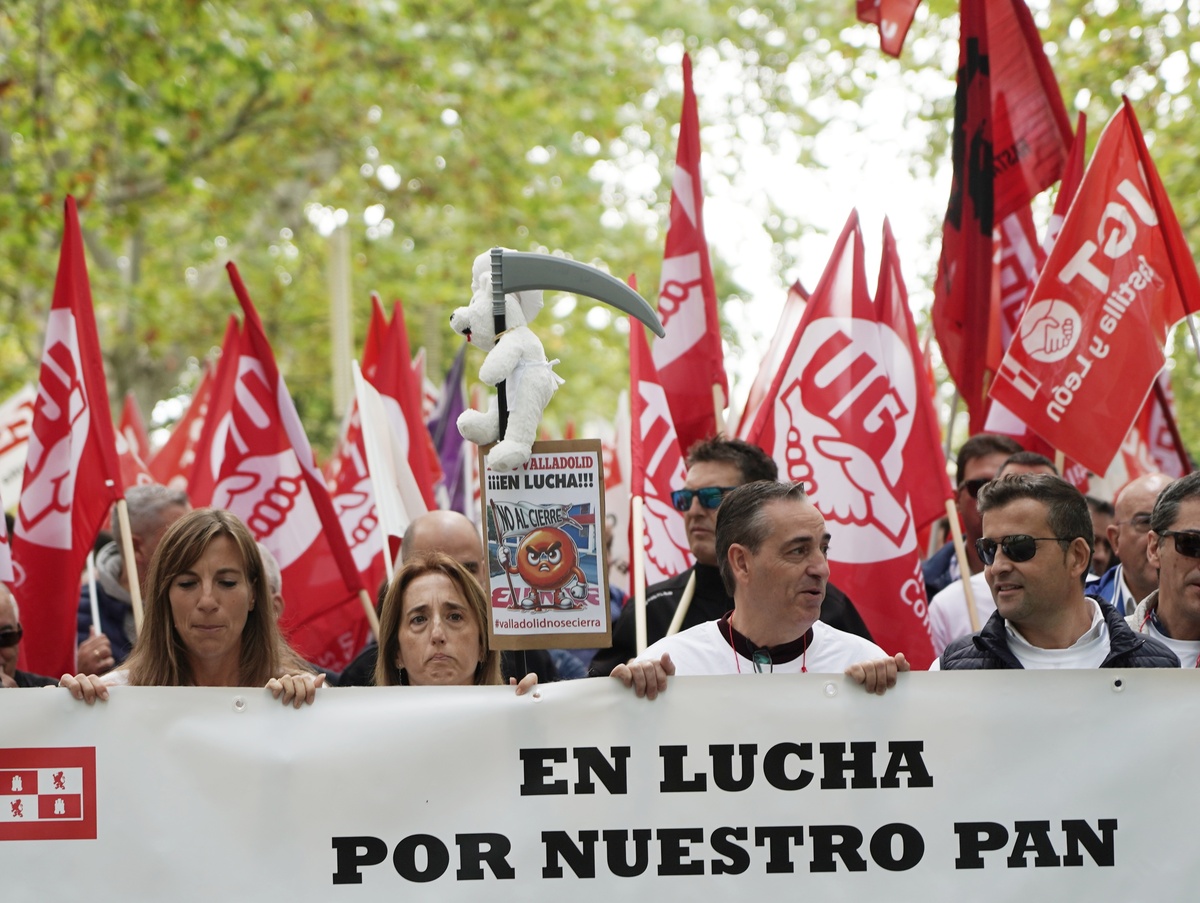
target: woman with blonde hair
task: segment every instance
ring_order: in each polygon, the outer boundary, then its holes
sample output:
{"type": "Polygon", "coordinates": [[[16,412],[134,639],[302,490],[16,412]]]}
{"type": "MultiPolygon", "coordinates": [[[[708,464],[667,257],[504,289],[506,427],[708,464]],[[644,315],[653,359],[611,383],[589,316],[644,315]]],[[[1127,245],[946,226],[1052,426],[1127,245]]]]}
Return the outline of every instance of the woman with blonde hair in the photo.
{"type": "MultiPolygon", "coordinates": [[[[453,558],[439,551],[416,555],[396,574],[384,597],[380,621],[380,645],[375,674],[375,686],[445,686],[498,685],[502,683],[499,651],[490,648],[486,626],[489,617],[488,600],[476,578],[453,558]]],[[[520,696],[536,683],[536,675],[529,674],[519,683],[510,679],[520,696]]]]}
{"type": "Polygon", "coordinates": [[[104,675],[65,675],[59,684],[90,704],[108,697],[107,687],[117,685],[152,686],[264,686],[285,704],[311,703],[323,681],[284,641],[276,622],[265,568],[256,542],[242,521],[226,510],[208,508],[194,510],[172,524],[164,534],[148,568],[144,622],[129,658],[116,670],[104,675]]]}

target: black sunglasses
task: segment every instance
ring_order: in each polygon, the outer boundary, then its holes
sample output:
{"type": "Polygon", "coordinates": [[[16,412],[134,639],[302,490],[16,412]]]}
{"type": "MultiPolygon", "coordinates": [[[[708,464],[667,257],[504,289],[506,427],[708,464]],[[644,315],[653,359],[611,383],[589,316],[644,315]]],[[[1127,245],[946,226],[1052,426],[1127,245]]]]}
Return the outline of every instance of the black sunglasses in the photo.
{"type": "Polygon", "coordinates": [[[1050,541],[1061,542],[1057,537],[1039,538],[1023,534],[1016,534],[1003,537],[999,540],[988,538],[981,538],[976,541],[975,546],[980,558],[985,565],[991,566],[994,562],[998,548],[1003,551],[1006,557],[1011,561],[1017,563],[1028,561],[1036,556],[1037,548],[1036,543],[1042,541],[1050,541]]]}
{"type": "Polygon", "coordinates": [[[714,487],[701,488],[696,490],[684,489],[673,491],[671,497],[674,507],[681,512],[685,512],[690,509],[693,498],[698,498],[702,507],[711,510],[720,507],[723,495],[738,487],[714,487]]]}
{"type": "Polygon", "coordinates": [[[0,648],[5,648],[17,645],[21,640],[23,636],[23,629],[19,624],[14,628],[6,628],[0,631],[0,648]]]}
{"type": "Polygon", "coordinates": [[[1163,539],[1173,536],[1175,543],[1175,550],[1181,555],[1195,559],[1200,559],[1200,532],[1194,531],[1173,531],[1167,530],[1158,535],[1163,539]]]}
{"type": "Polygon", "coordinates": [[[975,479],[966,481],[962,484],[962,488],[965,488],[969,497],[973,499],[977,499],[980,489],[990,481],[990,479],[975,479]]]}

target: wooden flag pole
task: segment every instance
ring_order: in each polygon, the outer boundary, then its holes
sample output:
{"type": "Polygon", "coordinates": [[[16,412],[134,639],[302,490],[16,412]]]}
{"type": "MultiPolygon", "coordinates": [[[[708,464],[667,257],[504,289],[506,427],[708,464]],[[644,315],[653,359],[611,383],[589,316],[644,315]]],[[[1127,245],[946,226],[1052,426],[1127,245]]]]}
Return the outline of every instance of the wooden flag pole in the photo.
{"type": "Polygon", "coordinates": [[[971,582],[971,570],[962,533],[956,504],[953,499],[947,499],[946,504],[946,510],[963,584],[966,604],[972,633],[978,632],[980,628],[971,582]]]}
{"type": "Polygon", "coordinates": [[[377,644],[379,641],[379,625],[378,616],[369,594],[365,588],[360,588],[359,593],[359,598],[364,608],[365,613],[373,635],[377,644]]]}
{"type": "MultiPolygon", "coordinates": [[[[716,435],[725,435],[726,431],[726,424],[724,416],[725,402],[725,398],[724,393],[720,385],[714,384],[712,388],[713,404],[716,428],[716,435]]],[[[683,450],[686,454],[687,450],[683,450]]]]}
{"type": "Polygon", "coordinates": [[[136,564],[127,504],[123,497],[116,502],[124,568],[128,580],[135,625],[135,634],[140,633],[144,618],[143,603],[141,594],[139,577],[136,564]]]}
{"type": "Polygon", "coordinates": [[[685,587],[667,632],[668,636],[674,635],[680,630],[694,596],[696,584],[696,572],[694,567],[685,587]]]}
{"type": "Polygon", "coordinates": [[[643,496],[637,495],[632,498],[631,514],[633,546],[632,551],[635,627],[635,642],[637,654],[641,655],[647,647],[647,634],[645,568],[643,496]]]}
{"type": "Polygon", "coordinates": [[[1054,456],[1054,466],[1060,476],[1064,473],[1065,461],[1065,453],[1060,449],[1055,449],[1054,456]]]}

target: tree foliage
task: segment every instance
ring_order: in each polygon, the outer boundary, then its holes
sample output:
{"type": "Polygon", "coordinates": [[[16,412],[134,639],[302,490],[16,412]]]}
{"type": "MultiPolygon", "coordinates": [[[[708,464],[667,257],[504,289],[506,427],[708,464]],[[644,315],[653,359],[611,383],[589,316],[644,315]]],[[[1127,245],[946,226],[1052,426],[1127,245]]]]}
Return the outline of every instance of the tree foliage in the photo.
{"type": "MultiPolygon", "coordinates": [[[[739,146],[796,137],[802,164],[827,121],[883,83],[899,80],[912,92],[910,127],[926,133],[928,151],[911,163],[917,177],[946,165],[957,35],[955,4],[934,0],[921,7],[901,63],[881,57],[872,31],[855,23],[851,1],[769,0],[754,4],[669,0],[536,0],[532,2],[363,0],[318,4],[273,0],[17,0],[0,12],[0,397],[35,376],[55,268],[64,194],[77,195],[86,235],[98,321],[113,397],[133,389],[145,406],[186,386],[235,307],[222,264],[235,259],[258,307],[314,443],[327,447],[338,424],[331,400],[328,307],[329,231],[340,223],[351,235],[356,340],[365,330],[370,289],[403,300],[412,343],[428,347],[431,376],[441,376],[458,341],[447,326],[449,311],[467,299],[471,259],[491,245],[565,253],[623,276],[636,272],[644,295],[652,295],[658,279],[680,100],[679,59],[685,47],[695,55],[705,137],[717,135],[733,150],[705,175],[739,186],[739,146]]],[[[1125,90],[1133,100],[1193,248],[1200,243],[1200,176],[1194,166],[1196,84],[1190,46],[1200,12],[1172,0],[1066,0],[1033,4],[1068,104],[1085,107],[1097,133],[1125,90]]],[[[556,297],[539,331],[567,381],[548,413],[553,422],[592,412],[607,416],[627,373],[624,327],[586,300],[556,297]]],[[[771,217],[782,296],[803,218],[771,217]]],[[[741,291],[715,259],[721,296],[741,291]]]]}

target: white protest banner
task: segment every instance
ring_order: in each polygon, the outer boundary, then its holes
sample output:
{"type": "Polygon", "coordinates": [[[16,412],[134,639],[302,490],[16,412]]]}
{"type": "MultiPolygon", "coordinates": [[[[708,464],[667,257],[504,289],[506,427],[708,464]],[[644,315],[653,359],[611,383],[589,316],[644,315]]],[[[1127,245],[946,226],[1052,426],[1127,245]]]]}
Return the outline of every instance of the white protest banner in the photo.
{"type": "Polygon", "coordinates": [[[110,701],[88,708],[57,689],[0,692],[0,866],[5,901],[129,900],[410,901],[815,900],[819,901],[1190,900],[1200,879],[1188,820],[1200,801],[1195,771],[1197,674],[1193,671],[1092,671],[908,674],[884,697],[869,695],[841,675],[758,675],[680,679],[652,703],[607,679],[555,683],[519,698],[508,688],[360,688],[320,691],[312,708],[286,709],[261,689],[114,688],[110,701]],[[1153,775],[1131,780],[1130,764],[1150,761],[1153,775]]]}
{"type": "Polygon", "coordinates": [[[492,646],[499,649],[570,648],[604,648],[612,643],[606,569],[603,565],[604,482],[601,443],[597,440],[536,441],[529,462],[508,473],[491,470],[481,452],[482,500],[488,559],[488,586],[491,615],[489,626],[492,646]]]}

